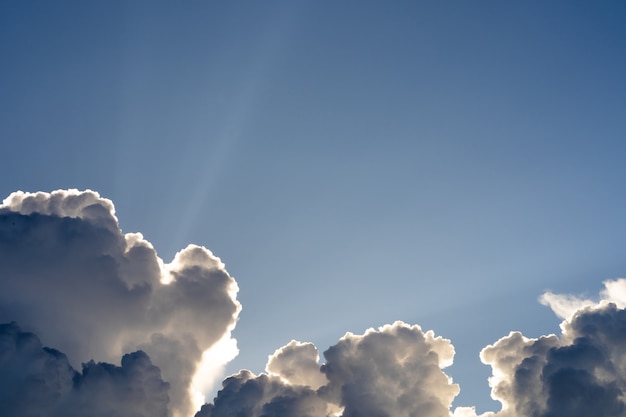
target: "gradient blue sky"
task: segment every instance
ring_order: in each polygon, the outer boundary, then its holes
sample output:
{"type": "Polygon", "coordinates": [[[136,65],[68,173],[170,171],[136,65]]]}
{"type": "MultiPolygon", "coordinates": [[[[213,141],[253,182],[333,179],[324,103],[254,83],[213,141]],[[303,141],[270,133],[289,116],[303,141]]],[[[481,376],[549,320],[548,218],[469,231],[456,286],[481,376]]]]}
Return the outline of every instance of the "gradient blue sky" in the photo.
{"type": "Polygon", "coordinates": [[[626,3],[615,1],[442,2],[376,1],[159,2],[5,1],[0,4],[0,194],[66,188],[93,189],[114,201],[123,230],[142,232],[167,262],[189,242],[204,245],[220,256],[238,282],[243,310],[235,332],[241,353],[228,369],[261,371],[269,354],[292,339],[314,342],[322,351],[345,333],[400,320],[418,324],[452,340],[458,353],[449,374],[462,386],[455,405],[477,405],[479,411],[499,408],[489,398],[488,369],[478,358],[479,349],[516,329],[531,337],[558,331],[558,319],[536,299],[544,291],[597,294],[602,280],[626,275],[625,243],[626,65],[626,3]]]}

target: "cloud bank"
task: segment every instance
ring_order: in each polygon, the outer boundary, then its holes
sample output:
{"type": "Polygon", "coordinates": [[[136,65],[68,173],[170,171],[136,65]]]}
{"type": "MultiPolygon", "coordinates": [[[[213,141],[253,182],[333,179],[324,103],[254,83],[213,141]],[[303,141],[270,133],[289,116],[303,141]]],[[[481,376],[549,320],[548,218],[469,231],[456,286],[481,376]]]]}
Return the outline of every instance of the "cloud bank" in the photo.
{"type": "MultiPolygon", "coordinates": [[[[443,371],[452,363],[455,351],[451,341],[401,321],[359,334],[348,333],[324,352],[321,359],[316,345],[293,340],[270,355],[264,373],[255,375],[246,369],[225,379],[215,399],[199,408],[190,395],[193,383],[237,353],[232,333],[241,307],[236,298],[238,287],[220,260],[204,247],[191,245],[180,251],[169,264],[164,262],[140,233],[122,233],[112,202],[91,191],[61,190],[50,193],[12,193],[0,206],[0,324],[0,361],[0,411],[7,417],[63,416],[128,417],[230,417],[317,417],[338,416],[477,417],[473,407],[451,407],[461,388],[443,371]]],[[[492,369],[492,397],[501,403],[502,410],[484,413],[481,417],[609,417],[626,415],[626,279],[607,281],[597,299],[545,292],[539,299],[563,319],[559,334],[530,339],[515,331],[480,351],[481,360],[492,369]]]]}
{"type": "MultiPolygon", "coordinates": [[[[419,327],[398,322],[375,330],[370,329],[363,335],[346,334],[338,343],[324,352],[326,363],[319,365],[317,351],[313,345],[294,341],[276,351],[269,359],[265,374],[256,376],[245,370],[226,379],[213,403],[205,405],[195,417],[220,417],[232,415],[243,415],[253,417],[278,416],[375,416],[478,417],[473,407],[450,407],[460,389],[442,369],[452,364],[454,349],[449,340],[434,336],[433,331],[423,332],[419,327]]],[[[592,301],[569,295],[559,295],[547,292],[540,299],[558,314],[569,313],[561,325],[561,336],[549,335],[538,338],[527,338],[519,332],[513,332],[480,351],[481,360],[492,368],[492,376],[489,380],[493,398],[502,403],[501,411],[484,413],[480,417],[614,417],[626,415],[626,312],[623,308],[626,280],[606,281],[599,301],[592,301]]]]}

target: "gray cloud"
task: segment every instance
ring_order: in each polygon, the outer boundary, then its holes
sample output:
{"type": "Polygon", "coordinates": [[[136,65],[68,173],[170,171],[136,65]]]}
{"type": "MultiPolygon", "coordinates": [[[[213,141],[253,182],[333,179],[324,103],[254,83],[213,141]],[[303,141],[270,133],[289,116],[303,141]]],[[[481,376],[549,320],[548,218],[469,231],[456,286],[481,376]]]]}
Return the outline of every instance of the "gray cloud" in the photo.
{"type": "Polygon", "coordinates": [[[44,342],[65,352],[73,366],[93,359],[111,362],[119,360],[123,353],[140,349],[145,350],[162,370],[164,378],[172,384],[170,405],[175,415],[186,416],[192,414],[189,391],[194,373],[204,351],[231,332],[241,307],[236,299],[237,285],[220,260],[204,247],[191,245],[179,252],[170,264],[163,263],[150,243],[137,233],[123,234],[119,226],[112,202],[91,191],[60,190],[50,193],[12,193],[0,207],[0,321],[16,321],[37,333],[44,342]]]}
{"type": "Polygon", "coordinates": [[[270,356],[267,368],[269,375],[255,376],[246,370],[225,380],[213,404],[207,405],[195,417],[217,417],[237,415],[254,417],[269,416],[312,416],[342,415],[348,417],[367,416],[412,416],[439,417],[448,416],[451,403],[460,390],[442,370],[453,362],[454,350],[450,342],[429,332],[424,333],[419,326],[410,326],[400,321],[375,330],[370,329],[363,335],[347,334],[325,352],[326,364],[312,366],[311,361],[317,357],[317,351],[313,345],[293,341],[270,356]]]}
{"type": "Polygon", "coordinates": [[[222,389],[213,403],[202,407],[201,411],[197,413],[196,417],[244,416],[248,417],[261,416],[265,417],[280,416],[320,417],[327,415],[327,402],[308,386],[292,385],[286,383],[278,377],[263,374],[258,376],[244,370],[224,380],[222,389]]]}
{"type": "MultiPolygon", "coordinates": [[[[24,332],[15,323],[0,325],[0,409],[7,417],[64,416],[128,417],[163,416],[188,417],[195,412],[188,392],[204,351],[229,338],[241,308],[236,299],[237,285],[220,260],[204,247],[191,245],[180,251],[170,263],[164,263],[141,234],[121,232],[112,202],[91,191],[66,190],[49,193],[13,193],[0,206],[0,322],[19,322],[24,332]]],[[[348,333],[324,352],[322,364],[314,344],[293,341],[270,354],[265,373],[257,376],[246,370],[225,379],[215,400],[198,411],[196,417],[386,416],[477,417],[472,407],[457,407],[451,414],[451,404],[460,389],[442,370],[453,363],[454,349],[450,341],[400,321],[360,335],[348,333]]],[[[598,300],[546,292],[539,300],[564,319],[560,334],[529,338],[515,331],[482,350],[481,359],[492,368],[492,396],[502,403],[502,411],[485,413],[481,417],[609,417],[625,415],[626,365],[626,279],[606,281],[598,300]]],[[[225,358],[213,357],[217,366],[225,358]]]]}
{"type": "Polygon", "coordinates": [[[0,409],[3,415],[13,417],[82,417],[87,415],[95,417],[166,417],[168,413],[168,395],[169,385],[161,379],[160,369],[152,364],[149,357],[143,352],[139,351],[124,355],[119,366],[91,361],[83,365],[82,372],[76,372],[70,365],[65,355],[56,350],[44,347],[37,336],[28,332],[24,332],[14,323],[0,325],[0,384],[3,388],[0,392],[0,409]]]}
{"type": "Polygon", "coordinates": [[[526,338],[516,331],[484,349],[481,353],[482,361],[492,366],[494,375],[491,380],[493,396],[503,404],[503,409],[498,415],[506,416],[553,417],[566,415],[572,417],[595,416],[600,417],[623,416],[626,411],[623,394],[626,389],[626,310],[620,309],[614,304],[602,304],[595,306],[588,306],[576,312],[571,318],[562,324],[563,332],[560,338],[552,335],[535,339],[526,338]]]}
{"type": "MultiPolygon", "coordinates": [[[[324,352],[326,363],[319,365],[319,370],[326,378],[325,384],[317,371],[317,351],[313,345],[293,341],[270,356],[265,375],[255,376],[245,370],[227,379],[213,403],[205,405],[197,417],[219,417],[228,415],[263,416],[375,416],[434,416],[477,417],[473,407],[458,407],[451,413],[451,404],[459,389],[441,369],[452,363],[454,349],[448,340],[435,337],[432,332],[423,333],[419,327],[398,322],[360,335],[347,334],[337,343],[324,352]],[[271,415],[270,410],[283,410],[271,415]]],[[[512,332],[481,351],[481,360],[492,367],[493,374],[489,382],[492,387],[492,396],[503,404],[501,411],[484,413],[480,417],[581,417],[585,416],[616,417],[625,415],[626,367],[626,311],[605,298],[616,299],[623,293],[626,280],[606,281],[601,301],[589,306],[588,299],[561,324],[561,336],[549,335],[536,338],[527,338],[519,332],[512,332]]],[[[553,299],[572,300],[576,297],[554,295],[553,299]]]]}

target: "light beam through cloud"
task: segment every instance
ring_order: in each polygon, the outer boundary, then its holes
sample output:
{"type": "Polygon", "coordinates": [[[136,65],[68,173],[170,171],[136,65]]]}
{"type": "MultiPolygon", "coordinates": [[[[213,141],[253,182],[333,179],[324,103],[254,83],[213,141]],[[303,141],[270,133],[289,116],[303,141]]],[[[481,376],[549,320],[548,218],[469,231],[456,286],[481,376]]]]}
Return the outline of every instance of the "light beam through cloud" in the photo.
{"type": "Polygon", "coordinates": [[[33,330],[41,337],[44,344],[61,349],[73,365],[92,360],[116,362],[124,353],[140,349],[146,352],[170,384],[169,403],[174,416],[183,417],[193,413],[189,392],[193,378],[204,352],[224,337],[228,337],[236,322],[241,307],[236,298],[237,286],[221,261],[205,248],[191,245],[177,253],[173,261],[168,264],[159,259],[152,245],[139,234],[123,234],[116,217],[113,203],[92,191],[60,190],[49,193],[12,193],[0,207],[0,264],[5,278],[0,281],[0,321],[14,321],[33,330]],[[164,275],[169,284],[161,283],[164,275]]]}
{"type": "MultiPolygon", "coordinates": [[[[218,257],[202,246],[190,245],[178,252],[170,263],[162,262],[153,246],[139,233],[122,233],[111,201],[92,191],[60,190],[49,193],[12,193],[0,206],[0,320],[0,371],[0,410],[8,417],[62,416],[129,417],[217,417],[238,415],[251,417],[406,416],[435,417],[478,417],[474,406],[451,407],[461,388],[443,370],[453,363],[455,348],[450,340],[400,321],[358,334],[348,333],[323,352],[323,362],[315,345],[294,340],[269,355],[264,374],[256,375],[246,369],[226,378],[214,400],[204,404],[204,396],[222,376],[225,364],[237,355],[238,349],[232,334],[241,308],[237,298],[238,285],[218,257]]],[[[502,404],[501,410],[482,413],[481,417],[613,417],[624,416],[626,384],[626,278],[604,281],[604,288],[596,299],[546,292],[538,299],[563,319],[559,333],[533,338],[514,331],[481,350],[480,359],[492,368],[491,396],[502,404]]]]}

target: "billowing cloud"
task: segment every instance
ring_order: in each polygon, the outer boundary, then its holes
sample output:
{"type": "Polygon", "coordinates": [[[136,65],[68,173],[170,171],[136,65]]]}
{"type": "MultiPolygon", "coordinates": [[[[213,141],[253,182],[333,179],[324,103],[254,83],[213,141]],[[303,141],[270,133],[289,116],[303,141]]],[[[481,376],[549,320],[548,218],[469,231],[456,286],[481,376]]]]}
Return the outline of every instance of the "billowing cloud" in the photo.
{"type": "Polygon", "coordinates": [[[323,365],[317,364],[317,350],[312,344],[293,341],[275,352],[270,358],[266,368],[269,373],[256,376],[245,370],[225,380],[222,389],[212,404],[206,405],[196,417],[217,417],[237,415],[255,416],[315,416],[342,415],[346,417],[369,416],[412,416],[439,417],[448,416],[450,405],[460,388],[441,370],[452,363],[454,349],[448,340],[435,336],[432,331],[423,332],[419,326],[398,322],[376,329],[370,329],[362,335],[347,334],[323,353],[326,361],[323,365]]]}
{"type": "MultiPolygon", "coordinates": [[[[450,341],[414,325],[397,322],[357,335],[348,333],[324,352],[322,360],[314,344],[292,341],[269,356],[265,374],[255,375],[246,369],[225,379],[215,399],[198,410],[191,401],[190,388],[207,373],[204,383],[215,378],[215,370],[238,351],[230,335],[241,308],[236,298],[238,286],[221,261],[204,247],[191,245],[178,252],[170,263],[163,262],[142,234],[121,232],[112,202],[91,191],[66,190],[49,193],[12,193],[0,206],[0,324],[0,355],[0,412],[9,417],[63,416],[128,417],[214,417],[235,416],[258,417],[357,417],[364,416],[477,417],[473,407],[450,408],[460,389],[443,370],[452,363],[455,351],[450,341]]],[[[626,279],[608,280],[597,298],[545,292],[539,299],[561,318],[560,334],[529,338],[515,331],[483,349],[479,357],[492,368],[492,397],[502,403],[502,410],[484,413],[481,417],[607,417],[626,416],[626,279]]]]}
{"type": "Polygon", "coordinates": [[[505,417],[522,417],[591,416],[602,417],[623,416],[626,412],[625,397],[626,383],[626,311],[618,304],[626,283],[625,279],[605,282],[605,288],[597,302],[569,295],[544,294],[540,299],[553,308],[556,314],[567,318],[561,323],[561,336],[551,335],[535,338],[527,338],[518,332],[513,332],[481,351],[481,360],[492,367],[493,375],[490,380],[493,397],[502,403],[502,411],[495,415],[505,417]]]}
{"type": "Polygon", "coordinates": [[[120,366],[90,361],[83,365],[82,372],[77,372],[72,368],[64,354],[53,349],[43,347],[38,337],[31,333],[23,331],[14,323],[0,325],[0,387],[0,409],[3,415],[14,417],[82,417],[88,415],[94,417],[168,417],[169,384],[163,381],[158,367],[154,366],[147,355],[141,351],[123,355],[120,366]]]}
{"type": "Polygon", "coordinates": [[[125,353],[140,349],[146,352],[163,373],[164,379],[170,383],[170,406],[174,415],[185,416],[192,414],[189,391],[192,378],[205,350],[230,333],[236,322],[240,306],[236,299],[237,285],[220,260],[204,247],[191,245],[179,252],[170,264],[163,263],[150,243],[137,233],[123,234],[120,228],[112,202],[91,191],[61,190],[50,193],[12,193],[0,207],[0,322],[15,321],[38,334],[44,343],[66,353],[73,367],[92,359],[115,363],[125,353]]]}
{"type": "Polygon", "coordinates": [[[441,370],[452,364],[454,349],[449,340],[434,336],[432,330],[424,333],[418,325],[409,326],[399,321],[391,325],[383,326],[376,331],[371,329],[361,336],[348,333],[335,345],[323,353],[327,361],[322,370],[330,382],[324,390],[344,408],[344,417],[356,417],[362,415],[418,415],[426,417],[446,416],[453,399],[459,393],[459,387],[441,370]]]}
{"type": "MultiPolygon", "coordinates": [[[[458,407],[452,411],[451,404],[460,388],[441,370],[452,363],[454,350],[450,342],[418,327],[398,322],[376,330],[370,329],[363,335],[346,334],[338,343],[324,352],[325,363],[318,364],[317,350],[312,344],[293,341],[270,356],[266,368],[267,374],[256,376],[245,370],[226,379],[213,403],[205,405],[197,417],[219,417],[228,415],[263,416],[436,416],[477,417],[474,407],[458,407]]],[[[513,332],[483,349],[480,355],[483,362],[492,367],[493,374],[489,381],[492,388],[492,397],[502,403],[501,411],[484,413],[480,417],[534,417],[585,416],[614,417],[626,415],[626,312],[619,303],[626,284],[626,280],[607,281],[598,302],[568,295],[551,294],[550,301],[559,302],[556,312],[567,302],[578,306],[561,325],[561,334],[529,339],[519,332],[513,332]]]]}
{"type": "Polygon", "coordinates": [[[329,382],[321,371],[320,373],[319,354],[317,348],[311,343],[304,343],[293,340],[290,343],[278,349],[268,358],[268,362],[266,368],[267,373],[281,378],[287,383],[293,385],[304,385],[316,389],[329,382]]]}

